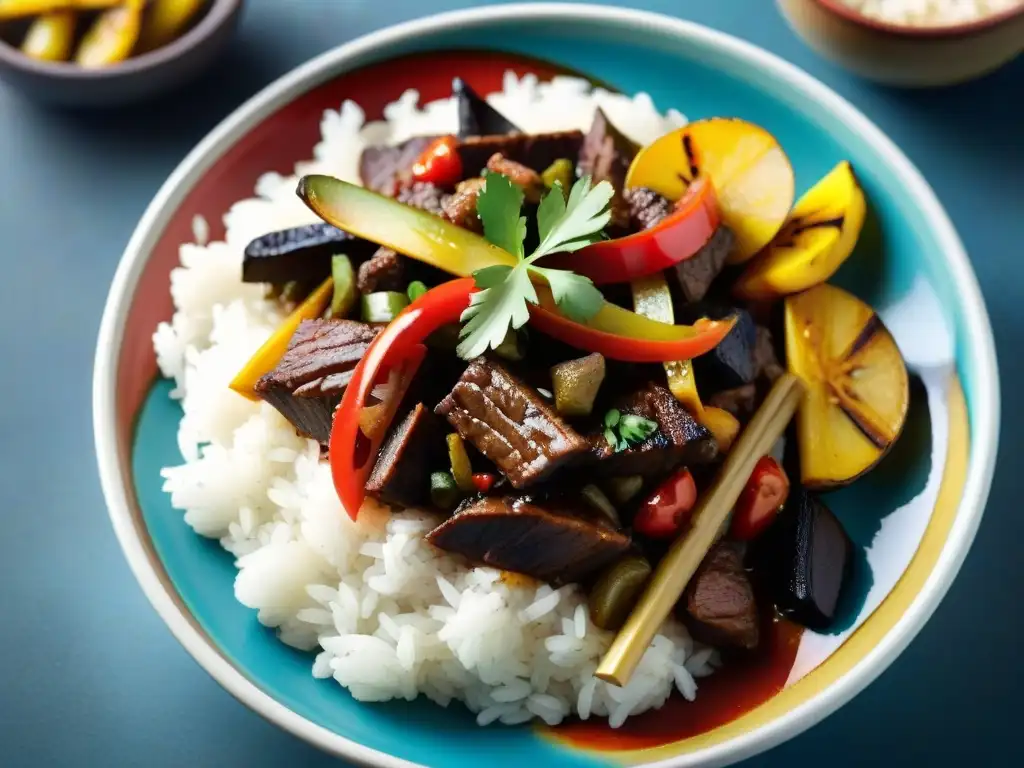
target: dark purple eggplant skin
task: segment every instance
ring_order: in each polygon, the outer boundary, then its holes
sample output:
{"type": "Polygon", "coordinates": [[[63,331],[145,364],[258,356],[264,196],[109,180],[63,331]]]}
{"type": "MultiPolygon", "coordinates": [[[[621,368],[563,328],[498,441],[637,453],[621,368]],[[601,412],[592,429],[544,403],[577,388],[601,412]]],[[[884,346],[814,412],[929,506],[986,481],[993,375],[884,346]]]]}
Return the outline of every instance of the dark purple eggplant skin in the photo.
{"type": "Polygon", "coordinates": [[[854,545],[837,518],[818,496],[798,487],[791,490],[789,500],[777,519],[752,547],[751,559],[757,579],[767,591],[780,613],[796,623],[816,631],[829,631],[836,620],[845,589],[851,580],[854,566],[854,545]]]}
{"type": "Polygon", "coordinates": [[[625,553],[631,545],[630,537],[614,528],[602,514],[593,512],[582,503],[548,499],[539,502],[529,496],[504,496],[500,497],[479,497],[465,501],[452,517],[428,534],[428,540],[438,548],[461,555],[474,562],[527,575],[555,585],[582,581],[625,553]]]}
{"type": "Polygon", "coordinates": [[[749,312],[743,309],[711,302],[700,302],[685,307],[682,312],[682,322],[691,323],[704,316],[714,319],[723,319],[732,315],[737,316],[737,323],[727,336],[711,351],[694,359],[693,363],[695,375],[703,391],[711,393],[735,388],[754,383],[759,372],[757,352],[757,326],[749,312]]]}
{"type": "Polygon", "coordinates": [[[518,127],[490,105],[459,76],[452,80],[452,95],[456,99],[458,116],[458,138],[463,139],[472,136],[488,136],[522,132],[518,127]]]}
{"type": "Polygon", "coordinates": [[[272,232],[250,241],[244,252],[242,267],[242,282],[283,284],[288,282],[315,283],[321,282],[331,275],[331,260],[334,255],[345,254],[356,263],[369,257],[379,247],[324,222],[272,232]]]}

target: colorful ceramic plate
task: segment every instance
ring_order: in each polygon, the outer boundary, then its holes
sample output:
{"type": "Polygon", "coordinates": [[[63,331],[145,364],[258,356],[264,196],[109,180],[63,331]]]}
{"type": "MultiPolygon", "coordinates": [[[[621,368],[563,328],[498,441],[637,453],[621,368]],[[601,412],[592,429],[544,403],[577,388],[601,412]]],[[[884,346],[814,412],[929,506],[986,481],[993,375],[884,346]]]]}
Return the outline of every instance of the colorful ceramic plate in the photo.
{"type": "Polygon", "coordinates": [[[931,190],[902,153],[859,112],[810,76],[747,43],[693,24],[635,11],[582,6],[530,5],[481,9],[438,16],[375,33],[321,56],[270,86],[231,116],[194,150],[165,184],[136,230],[114,279],[102,325],[95,370],[95,428],[100,471],[114,526],[137,578],[178,639],[213,676],[242,701],[290,731],[345,758],[372,765],[491,766],[649,764],[680,766],[723,765],[754,754],[805,729],[843,704],[877,676],[913,638],[946,592],[973,539],[988,493],[997,443],[999,398],[993,342],[985,308],[962,245],[931,190]],[[447,95],[453,75],[462,75],[479,91],[496,90],[506,68],[544,78],[569,69],[627,93],[647,91],[660,109],[677,108],[691,118],[728,114],[757,122],[778,137],[791,159],[802,191],[844,157],[854,164],[872,207],[869,225],[838,280],[877,307],[904,352],[913,375],[913,401],[906,433],[875,473],[829,499],[860,547],[861,573],[840,631],[779,637],[769,657],[750,667],[727,669],[703,682],[696,704],[673,702],[664,710],[637,718],[616,732],[592,723],[555,729],[479,727],[462,707],[439,708],[427,702],[370,705],[356,702],[336,684],[311,677],[311,657],[286,648],[233,598],[233,559],[215,544],[195,536],[162,493],[159,468],[179,461],[175,438],[180,412],[157,377],[150,336],[171,311],[167,277],[198,213],[213,224],[212,237],[224,234],[218,223],[232,201],[250,196],[258,176],[269,169],[288,174],[316,143],[321,113],[352,97],[373,117],[407,88],[416,88],[424,101],[447,95]]]}

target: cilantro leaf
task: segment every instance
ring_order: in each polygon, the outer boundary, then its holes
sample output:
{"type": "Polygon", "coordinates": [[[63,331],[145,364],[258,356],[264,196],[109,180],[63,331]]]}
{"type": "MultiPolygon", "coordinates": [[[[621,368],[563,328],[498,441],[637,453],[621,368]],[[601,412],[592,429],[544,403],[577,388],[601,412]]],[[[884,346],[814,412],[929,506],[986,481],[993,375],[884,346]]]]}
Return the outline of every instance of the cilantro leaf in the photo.
{"type": "Polygon", "coordinates": [[[538,214],[538,225],[541,243],[527,261],[533,262],[551,253],[575,251],[600,239],[600,233],[610,220],[609,204],[614,193],[613,187],[606,180],[591,188],[590,176],[581,179],[573,185],[567,202],[563,203],[561,188],[552,189],[542,200],[538,214]]]}
{"type": "Polygon", "coordinates": [[[524,258],[523,242],[526,236],[526,220],[520,213],[524,195],[523,190],[503,174],[486,171],[484,177],[485,183],[477,198],[477,212],[483,225],[485,237],[488,241],[514,255],[519,261],[524,258]]]}
{"type": "Polygon", "coordinates": [[[530,272],[542,275],[549,285],[554,299],[560,311],[574,321],[585,322],[594,316],[601,308],[604,303],[604,297],[590,279],[567,270],[545,268],[529,265],[530,272]]]}
{"type": "Polygon", "coordinates": [[[476,287],[483,289],[487,289],[495,287],[502,283],[507,277],[509,272],[514,268],[506,265],[495,265],[488,267],[482,268],[473,272],[476,287]]]}
{"type": "Polygon", "coordinates": [[[504,340],[509,327],[517,329],[523,326],[529,318],[527,302],[536,304],[538,300],[526,267],[522,264],[509,270],[504,280],[472,295],[470,305],[462,314],[460,319],[465,323],[460,333],[460,343],[456,351],[462,359],[469,360],[482,354],[489,348],[497,348],[504,340]]]}

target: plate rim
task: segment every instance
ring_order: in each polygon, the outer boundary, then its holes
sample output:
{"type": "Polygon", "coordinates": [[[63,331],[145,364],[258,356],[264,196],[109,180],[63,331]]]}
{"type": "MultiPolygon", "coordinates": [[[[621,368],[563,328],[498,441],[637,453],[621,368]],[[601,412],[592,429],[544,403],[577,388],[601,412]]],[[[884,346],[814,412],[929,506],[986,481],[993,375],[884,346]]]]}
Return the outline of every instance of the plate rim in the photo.
{"type": "Polygon", "coordinates": [[[757,45],[698,23],[648,11],[583,4],[553,3],[517,3],[444,12],[386,27],[326,51],[275,80],[238,107],[200,141],[169,176],[146,209],[118,263],[101,319],[93,378],[93,428],[101,486],[118,542],[142,591],[174,635],[201,667],[234,697],[272,723],[323,750],[362,765],[405,768],[414,763],[362,745],[302,717],[272,697],[222,655],[186,614],[159,576],[134,521],[116,431],[116,373],[125,320],[140,277],[170,216],[206,171],[248,131],[295,98],[357,66],[360,59],[380,50],[453,30],[502,24],[585,21],[640,30],[654,26],[681,40],[694,40],[716,49],[738,61],[765,70],[793,90],[849,124],[887,160],[933,228],[964,307],[965,344],[977,368],[971,426],[975,434],[959,508],[945,545],[922,590],[898,622],[858,664],[831,686],[767,724],[717,745],[647,764],[652,768],[728,765],[767,750],[803,732],[841,707],[877,678],[909,644],[941,602],[962,565],[984,513],[994,471],[999,432],[1000,399],[994,337],[980,288],[961,240],[933,190],[916,167],[885,133],[850,102],[807,72],[757,45]]]}

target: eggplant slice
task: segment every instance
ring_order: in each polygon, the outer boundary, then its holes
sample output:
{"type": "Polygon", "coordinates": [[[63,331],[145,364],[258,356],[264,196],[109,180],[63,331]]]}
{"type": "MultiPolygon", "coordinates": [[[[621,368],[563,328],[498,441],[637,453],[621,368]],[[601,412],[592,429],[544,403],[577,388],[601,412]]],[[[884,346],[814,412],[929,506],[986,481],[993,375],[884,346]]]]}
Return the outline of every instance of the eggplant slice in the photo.
{"type": "Polygon", "coordinates": [[[488,136],[522,132],[519,128],[488,104],[486,100],[470,87],[462,78],[457,77],[452,80],[452,95],[456,99],[458,115],[458,138],[463,139],[473,136],[488,136]]]}

